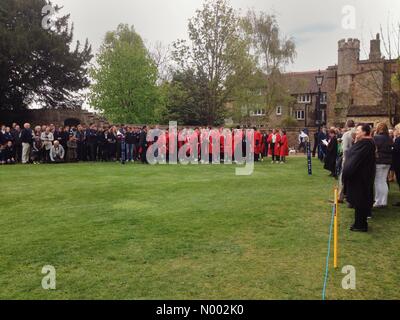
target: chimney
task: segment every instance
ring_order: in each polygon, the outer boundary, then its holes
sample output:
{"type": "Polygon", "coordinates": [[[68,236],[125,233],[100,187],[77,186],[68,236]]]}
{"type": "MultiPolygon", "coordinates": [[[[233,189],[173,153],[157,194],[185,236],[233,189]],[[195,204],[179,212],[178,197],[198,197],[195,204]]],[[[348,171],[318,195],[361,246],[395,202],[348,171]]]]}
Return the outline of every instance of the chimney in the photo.
{"type": "Polygon", "coordinates": [[[381,60],[382,56],[381,52],[380,35],[379,33],[378,33],[375,40],[371,40],[370,45],[370,51],[369,60],[373,61],[380,60],[381,60]]]}

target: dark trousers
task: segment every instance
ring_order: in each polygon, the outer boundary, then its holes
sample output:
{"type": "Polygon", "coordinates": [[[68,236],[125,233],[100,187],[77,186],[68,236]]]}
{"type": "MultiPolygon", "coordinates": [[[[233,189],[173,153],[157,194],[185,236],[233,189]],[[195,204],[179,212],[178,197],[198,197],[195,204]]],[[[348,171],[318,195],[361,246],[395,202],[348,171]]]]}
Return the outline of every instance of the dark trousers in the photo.
{"type": "Polygon", "coordinates": [[[140,158],[142,163],[147,163],[147,147],[143,146],[141,148],[140,158]]]}
{"type": "Polygon", "coordinates": [[[314,146],[312,153],[312,156],[315,157],[317,152],[318,147],[318,143],[316,142],[315,141],[314,146]]]}
{"type": "Polygon", "coordinates": [[[22,144],[17,144],[15,145],[16,155],[16,159],[15,157],[16,162],[21,162],[22,158],[22,144]]]}
{"type": "Polygon", "coordinates": [[[44,147],[40,150],[42,151],[41,160],[46,163],[49,163],[50,161],[50,150],[46,150],[44,147]]]}
{"type": "Polygon", "coordinates": [[[129,161],[136,160],[135,157],[136,159],[136,148],[135,144],[127,144],[126,147],[127,160],[129,161]]]}
{"type": "Polygon", "coordinates": [[[367,220],[371,215],[371,208],[357,208],[356,206],[355,211],[355,220],[354,227],[358,229],[367,229],[368,227],[368,220],[367,220]]]}
{"type": "Polygon", "coordinates": [[[99,154],[102,161],[108,161],[109,152],[108,151],[108,147],[106,143],[101,143],[103,144],[99,145],[99,154]]]}
{"type": "Polygon", "coordinates": [[[278,162],[280,161],[280,157],[278,153],[278,155],[275,155],[275,144],[272,144],[271,142],[270,147],[270,148],[272,156],[272,161],[278,161],[278,162]]]}
{"type": "Polygon", "coordinates": [[[400,188],[400,168],[396,168],[395,166],[395,171],[394,169],[395,173],[396,179],[399,186],[400,188]]]}
{"type": "Polygon", "coordinates": [[[77,145],[77,153],[78,161],[86,161],[87,159],[86,155],[87,155],[86,149],[85,147],[85,143],[83,142],[78,142],[77,145]]]}
{"type": "Polygon", "coordinates": [[[306,144],[303,142],[302,141],[299,145],[298,149],[299,153],[302,149],[304,154],[305,153],[306,153],[307,148],[306,150],[306,144]]]}
{"type": "Polygon", "coordinates": [[[116,143],[108,143],[108,160],[115,161],[116,159],[116,143]]]}
{"type": "Polygon", "coordinates": [[[117,140],[116,147],[116,156],[117,160],[121,160],[122,156],[122,148],[121,141],[119,140],[117,140]]]}
{"type": "Polygon", "coordinates": [[[88,149],[89,161],[96,161],[97,155],[97,144],[95,143],[89,143],[88,145],[88,149]]]}

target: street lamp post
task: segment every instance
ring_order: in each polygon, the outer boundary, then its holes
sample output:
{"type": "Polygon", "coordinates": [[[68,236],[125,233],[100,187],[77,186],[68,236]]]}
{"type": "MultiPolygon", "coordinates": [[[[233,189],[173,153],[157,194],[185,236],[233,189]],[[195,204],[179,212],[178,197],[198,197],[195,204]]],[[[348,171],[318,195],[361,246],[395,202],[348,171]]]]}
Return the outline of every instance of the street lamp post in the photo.
{"type": "Polygon", "coordinates": [[[316,104],[316,124],[318,127],[318,129],[319,131],[323,120],[321,116],[321,109],[322,87],[324,79],[324,75],[322,74],[320,70],[319,69],[318,75],[314,78],[316,78],[316,82],[318,87],[318,96],[316,104]]]}

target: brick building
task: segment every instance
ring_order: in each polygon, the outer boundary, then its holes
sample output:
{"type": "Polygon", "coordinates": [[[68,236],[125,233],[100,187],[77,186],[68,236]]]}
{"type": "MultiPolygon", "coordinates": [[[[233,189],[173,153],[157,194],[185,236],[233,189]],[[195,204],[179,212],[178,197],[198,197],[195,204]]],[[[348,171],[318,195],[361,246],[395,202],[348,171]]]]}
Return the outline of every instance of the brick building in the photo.
{"type": "Polygon", "coordinates": [[[341,126],[349,119],[353,119],[357,122],[364,122],[374,124],[383,121],[390,125],[400,121],[397,115],[400,112],[398,94],[393,93],[391,80],[398,67],[398,61],[383,58],[381,51],[381,41],[378,33],[375,39],[371,40],[369,58],[365,60],[360,60],[360,41],[356,39],[340,40],[338,44],[338,63],[322,71],[317,71],[286,73],[284,77],[288,92],[293,97],[292,102],[285,105],[278,106],[267,115],[265,110],[260,108],[251,114],[251,124],[261,127],[287,127],[287,119],[290,119],[290,126],[316,128],[320,125],[341,126]],[[323,78],[322,86],[317,84],[316,78],[323,78]]]}

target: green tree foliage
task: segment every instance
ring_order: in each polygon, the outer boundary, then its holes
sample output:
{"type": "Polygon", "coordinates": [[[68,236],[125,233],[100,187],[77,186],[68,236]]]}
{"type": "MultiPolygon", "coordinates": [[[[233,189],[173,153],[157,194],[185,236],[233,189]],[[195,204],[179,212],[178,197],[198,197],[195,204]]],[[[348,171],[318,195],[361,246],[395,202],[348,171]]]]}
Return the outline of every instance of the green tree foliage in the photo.
{"type": "Polygon", "coordinates": [[[89,63],[92,58],[91,47],[87,40],[83,47],[78,41],[73,49],[73,25],[69,26],[69,15],[60,16],[61,7],[55,6],[54,27],[47,30],[41,26],[44,17],[42,10],[44,6],[51,3],[45,0],[0,0],[0,109],[13,110],[24,109],[34,102],[46,108],[72,108],[82,105],[83,99],[78,90],[89,87],[89,81],[87,74],[89,63]]]}
{"type": "Polygon", "coordinates": [[[166,106],[165,114],[163,118],[167,120],[177,121],[179,124],[192,125],[202,125],[207,124],[209,120],[209,116],[206,108],[202,107],[206,104],[204,93],[207,89],[207,79],[198,75],[191,69],[180,71],[176,71],[171,82],[167,84],[165,100],[166,106]]]}
{"type": "Polygon", "coordinates": [[[110,121],[124,123],[150,123],[155,122],[156,110],[160,103],[160,91],[156,84],[158,73],[157,69],[146,48],[139,34],[135,32],[134,28],[124,24],[120,24],[116,31],[109,32],[106,34],[104,42],[97,57],[97,66],[91,70],[91,75],[94,80],[94,83],[91,88],[90,101],[92,106],[101,111],[110,121]]]}
{"type": "Polygon", "coordinates": [[[251,58],[248,53],[248,43],[241,37],[240,20],[227,0],[206,0],[201,10],[197,10],[195,15],[189,22],[188,28],[189,46],[186,41],[180,40],[174,43],[173,57],[178,67],[178,70],[171,87],[175,92],[171,94],[174,101],[167,103],[172,117],[177,114],[183,115],[184,110],[191,110],[191,117],[190,122],[206,125],[210,125],[223,123],[226,113],[226,104],[232,96],[238,83],[245,81],[245,76],[249,75],[252,64],[251,58]],[[177,85],[182,80],[188,81],[177,85]],[[179,108],[184,109],[178,112],[179,108]]]}

